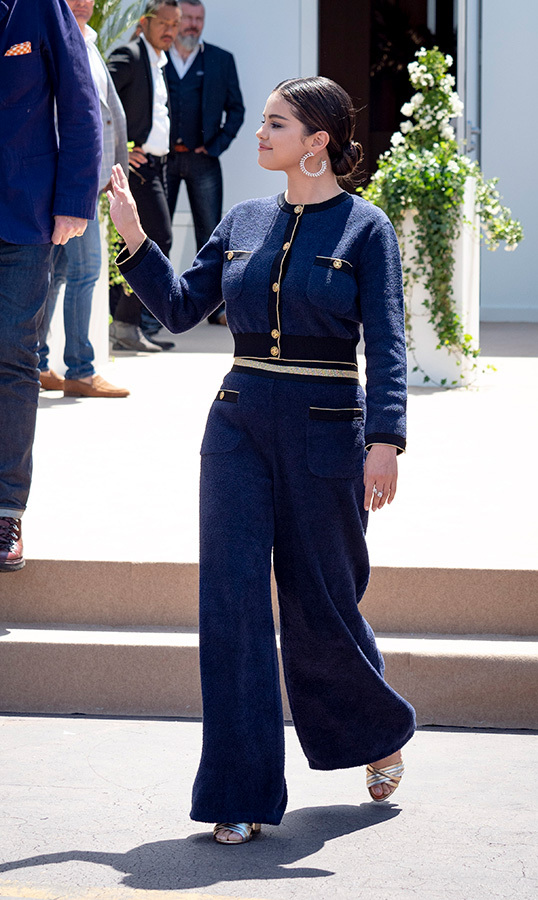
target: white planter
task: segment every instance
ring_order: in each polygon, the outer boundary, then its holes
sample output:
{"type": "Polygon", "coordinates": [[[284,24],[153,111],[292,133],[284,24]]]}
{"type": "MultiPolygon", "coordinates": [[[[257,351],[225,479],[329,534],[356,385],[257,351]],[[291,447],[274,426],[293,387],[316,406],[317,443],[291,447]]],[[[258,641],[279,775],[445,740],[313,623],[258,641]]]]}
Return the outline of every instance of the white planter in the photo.
{"type": "MultiPolygon", "coordinates": [[[[406,296],[407,311],[410,318],[412,348],[408,352],[408,383],[412,386],[428,386],[444,384],[448,387],[469,385],[475,378],[478,371],[474,358],[449,352],[444,348],[437,349],[439,341],[432,324],[428,322],[429,313],[422,303],[427,295],[423,279],[419,279],[408,288],[406,296]]],[[[460,235],[455,244],[455,265],[452,286],[456,312],[460,319],[464,333],[472,334],[474,347],[479,347],[479,307],[480,257],[479,220],[474,208],[475,186],[474,178],[466,181],[462,213],[462,224],[460,235]]],[[[412,213],[407,213],[403,228],[404,240],[403,253],[405,264],[409,265],[414,254],[412,213]]]]}

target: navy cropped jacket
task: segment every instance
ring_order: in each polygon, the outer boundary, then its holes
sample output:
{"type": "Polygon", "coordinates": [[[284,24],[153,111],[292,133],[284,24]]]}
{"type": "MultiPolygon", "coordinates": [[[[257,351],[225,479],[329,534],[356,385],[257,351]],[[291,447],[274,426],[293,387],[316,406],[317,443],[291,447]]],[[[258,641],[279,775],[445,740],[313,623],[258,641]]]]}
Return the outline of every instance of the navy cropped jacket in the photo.
{"type": "Polygon", "coordinates": [[[398,244],[392,225],[384,213],[364,199],[343,192],[330,200],[319,204],[290,205],[284,195],[247,201],[232,208],[200,251],[191,268],[178,277],[154,243],[147,239],[130,258],[125,248],[116,261],[123,275],[143,302],[171,332],[187,332],[225,301],[228,325],[234,337],[236,356],[272,360],[355,362],[361,326],[364,334],[366,361],[366,447],[379,442],[405,449],[406,359],[402,274],[398,244]]]}

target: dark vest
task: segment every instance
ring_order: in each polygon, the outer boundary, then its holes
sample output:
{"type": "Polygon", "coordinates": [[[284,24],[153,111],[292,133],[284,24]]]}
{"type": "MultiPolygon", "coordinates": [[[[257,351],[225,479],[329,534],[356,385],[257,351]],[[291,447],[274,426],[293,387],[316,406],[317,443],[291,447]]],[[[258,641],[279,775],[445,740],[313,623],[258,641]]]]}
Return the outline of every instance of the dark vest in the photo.
{"type": "Polygon", "coordinates": [[[169,88],[171,112],[171,148],[179,139],[191,150],[203,144],[202,121],[202,92],[204,72],[204,52],[200,49],[184,78],[180,79],[172,62],[169,60],[165,68],[169,88]]]}

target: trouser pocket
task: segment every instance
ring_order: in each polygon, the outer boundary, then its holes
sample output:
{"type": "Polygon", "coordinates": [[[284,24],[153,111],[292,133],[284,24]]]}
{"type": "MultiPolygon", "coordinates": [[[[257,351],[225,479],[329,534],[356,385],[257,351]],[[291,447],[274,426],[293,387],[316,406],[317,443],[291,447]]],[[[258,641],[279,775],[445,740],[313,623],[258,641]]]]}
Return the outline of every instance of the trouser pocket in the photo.
{"type": "Polygon", "coordinates": [[[238,445],[242,435],[241,416],[238,391],[221,388],[218,393],[216,398],[211,407],[201,447],[201,454],[229,452],[235,449],[238,445]]]}
{"type": "Polygon", "coordinates": [[[355,478],[362,474],[364,455],[364,413],[360,407],[333,408],[310,406],[307,427],[307,465],[312,474],[322,477],[343,478],[355,478]]]}

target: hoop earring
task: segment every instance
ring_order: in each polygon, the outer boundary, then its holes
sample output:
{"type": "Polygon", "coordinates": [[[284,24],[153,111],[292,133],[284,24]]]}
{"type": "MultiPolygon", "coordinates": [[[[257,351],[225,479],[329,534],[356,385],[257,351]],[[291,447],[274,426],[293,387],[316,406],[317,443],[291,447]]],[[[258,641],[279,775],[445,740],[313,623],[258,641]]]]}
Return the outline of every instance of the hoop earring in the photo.
{"type": "Polygon", "coordinates": [[[301,159],[299,163],[300,168],[303,174],[307,176],[316,178],[322,176],[326,170],[327,166],[326,160],[322,160],[320,169],[316,172],[311,172],[306,169],[305,165],[305,161],[309,158],[314,156],[314,152],[307,152],[301,159]]]}

